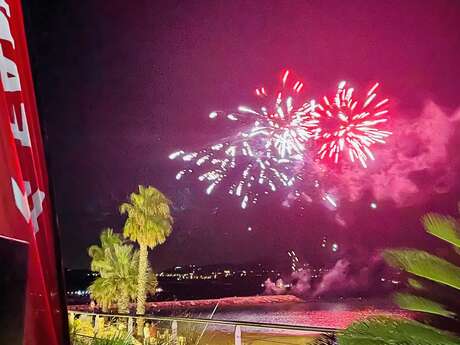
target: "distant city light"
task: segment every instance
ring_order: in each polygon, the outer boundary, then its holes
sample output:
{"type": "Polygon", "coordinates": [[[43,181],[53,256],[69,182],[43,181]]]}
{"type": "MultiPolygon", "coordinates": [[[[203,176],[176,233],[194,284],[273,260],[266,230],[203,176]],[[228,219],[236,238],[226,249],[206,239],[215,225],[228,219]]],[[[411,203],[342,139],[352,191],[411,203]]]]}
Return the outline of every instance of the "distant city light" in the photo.
{"type": "Polygon", "coordinates": [[[76,290],[74,291],[67,291],[67,294],[74,295],[83,296],[91,294],[86,290],[76,290]]]}
{"type": "Polygon", "coordinates": [[[252,227],[250,225],[247,229],[247,231],[250,231],[248,232],[252,231],[252,227]]]}
{"type": "Polygon", "coordinates": [[[332,245],[332,251],[335,252],[338,250],[338,244],[334,243],[332,245]]]}
{"type": "Polygon", "coordinates": [[[372,209],[377,209],[377,203],[373,202],[372,203],[371,201],[370,206],[372,209]]]}

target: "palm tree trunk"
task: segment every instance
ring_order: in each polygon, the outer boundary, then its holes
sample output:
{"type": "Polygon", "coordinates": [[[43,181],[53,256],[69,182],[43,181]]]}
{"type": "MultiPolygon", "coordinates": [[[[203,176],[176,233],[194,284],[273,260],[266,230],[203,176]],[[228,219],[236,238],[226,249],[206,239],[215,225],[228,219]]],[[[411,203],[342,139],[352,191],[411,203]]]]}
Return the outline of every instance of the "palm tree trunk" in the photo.
{"type": "MultiPolygon", "coordinates": [[[[146,290],[147,268],[147,259],[148,255],[147,246],[144,244],[140,244],[139,265],[138,281],[137,294],[137,299],[136,314],[141,315],[145,314],[146,290]]],[[[140,337],[143,333],[144,322],[144,318],[139,318],[137,324],[137,332],[140,337]]]]}
{"type": "MultiPolygon", "coordinates": [[[[107,314],[109,312],[108,303],[104,302],[102,302],[102,313],[107,314]]],[[[107,319],[108,318],[104,316],[102,319],[103,319],[103,325],[104,325],[107,319]]]]}
{"type": "Polygon", "coordinates": [[[121,314],[128,314],[129,312],[129,296],[127,291],[123,291],[123,292],[118,302],[118,312],[121,314]]]}

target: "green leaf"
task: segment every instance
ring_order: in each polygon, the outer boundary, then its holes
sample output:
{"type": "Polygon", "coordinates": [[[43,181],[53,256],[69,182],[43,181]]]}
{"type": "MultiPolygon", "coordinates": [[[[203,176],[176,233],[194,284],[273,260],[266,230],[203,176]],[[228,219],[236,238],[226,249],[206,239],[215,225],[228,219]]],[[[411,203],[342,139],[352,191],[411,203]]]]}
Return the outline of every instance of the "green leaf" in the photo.
{"type": "Polygon", "coordinates": [[[423,251],[411,249],[397,249],[393,250],[385,250],[382,255],[389,265],[401,269],[418,276],[452,287],[456,289],[460,289],[460,268],[443,259],[423,251]]]}
{"type": "Polygon", "coordinates": [[[132,337],[129,335],[127,335],[120,333],[107,338],[94,338],[91,343],[90,345],[130,345],[134,344],[132,337]]]}
{"type": "Polygon", "coordinates": [[[413,278],[409,278],[408,280],[408,284],[413,288],[419,290],[425,289],[422,283],[417,280],[413,278]]]}
{"type": "Polygon", "coordinates": [[[398,345],[402,344],[407,345],[460,345],[460,338],[448,333],[412,320],[395,318],[381,316],[369,318],[351,325],[343,332],[338,335],[339,345],[398,345]]]}
{"type": "Polygon", "coordinates": [[[427,232],[439,238],[452,244],[457,247],[460,247],[460,234],[457,221],[454,218],[433,213],[430,213],[422,217],[422,222],[427,232]]]}
{"type": "Polygon", "coordinates": [[[455,252],[459,255],[460,255],[460,248],[458,247],[454,247],[455,252]]]}
{"type": "Polygon", "coordinates": [[[444,306],[438,303],[422,297],[416,296],[410,294],[400,293],[395,294],[395,303],[401,308],[408,310],[428,313],[442,316],[450,318],[453,318],[457,315],[453,312],[446,310],[444,306]]]}

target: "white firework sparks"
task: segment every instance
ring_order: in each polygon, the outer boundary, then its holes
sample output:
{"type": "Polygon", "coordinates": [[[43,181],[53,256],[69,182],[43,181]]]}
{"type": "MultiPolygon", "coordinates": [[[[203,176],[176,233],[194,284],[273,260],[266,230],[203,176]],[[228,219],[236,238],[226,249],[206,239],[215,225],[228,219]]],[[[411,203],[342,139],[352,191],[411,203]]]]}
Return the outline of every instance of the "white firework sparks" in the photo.
{"type": "Polygon", "coordinates": [[[256,95],[269,102],[258,110],[240,105],[237,112],[227,113],[219,111],[214,111],[209,114],[210,119],[224,118],[230,121],[238,123],[241,130],[238,134],[222,143],[218,143],[198,151],[187,153],[181,150],[171,154],[168,158],[173,159],[179,158],[196,166],[178,172],[175,178],[180,179],[186,174],[194,173],[198,176],[198,180],[207,183],[206,193],[211,194],[224,180],[233,179],[237,181],[228,185],[228,193],[239,198],[243,209],[258,201],[260,193],[267,194],[284,187],[292,187],[297,179],[301,179],[296,167],[303,164],[303,157],[306,142],[312,137],[313,130],[317,127],[318,120],[309,116],[316,106],[314,101],[303,103],[298,107],[294,106],[295,97],[303,89],[303,83],[299,81],[290,82],[290,71],[285,71],[282,76],[281,88],[270,97],[264,87],[256,89],[256,95]]]}

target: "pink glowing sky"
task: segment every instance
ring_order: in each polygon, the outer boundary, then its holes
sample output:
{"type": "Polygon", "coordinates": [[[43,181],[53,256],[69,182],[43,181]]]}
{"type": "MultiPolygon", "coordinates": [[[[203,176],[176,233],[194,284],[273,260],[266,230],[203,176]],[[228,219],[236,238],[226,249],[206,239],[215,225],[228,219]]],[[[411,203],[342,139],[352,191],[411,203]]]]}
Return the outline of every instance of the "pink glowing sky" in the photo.
{"type": "Polygon", "coordinates": [[[112,0],[109,7],[103,2],[56,4],[45,9],[35,0],[30,0],[30,43],[40,109],[56,195],[55,200],[61,226],[66,266],[84,267],[88,264],[85,248],[96,241],[99,230],[106,226],[120,227],[122,221],[116,208],[138,184],[153,184],[170,196],[175,204],[176,225],[172,238],[153,255],[154,266],[165,267],[175,264],[286,260],[286,250],[293,248],[305,259],[320,264],[334,261],[357,246],[368,255],[381,247],[402,245],[437,248],[439,244],[423,234],[418,219],[427,209],[454,213],[460,195],[458,185],[458,146],[460,58],[460,3],[454,0],[408,1],[183,1],[139,1],[134,5],[125,1],[112,0]],[[272,80],[283,67],[293,69],[305,82],[305,92],[316,98],[334,91],[338,81],[347,79],[355,88],[365,90],[377,80],[381,83],[380,93],[391,99],[392,135],[387,145],[376,149],[376,162],[365,171],[354,166],[344,167],[340,173],[331,170],[326,181],[341,200],[340,210],[329,210],[321,204],[304,202],[288,208],[281,206],[283,198],[275,196],[242,213],[237,202],[226,195],[205,196],[201,185],[178,184],[174,177],[179,166],[166,157],[178,148],[195,148],[229,134],[226,126],[214,128],[206,116],[215,109],[229,109],[254,102],[253,88],[272,80]],[[337,253],[320,249],[323,236],[341,245],[337,253]],[[377,209],[369,208],[371,202],[377,203],[377,209]]]}

